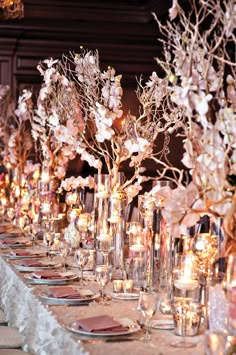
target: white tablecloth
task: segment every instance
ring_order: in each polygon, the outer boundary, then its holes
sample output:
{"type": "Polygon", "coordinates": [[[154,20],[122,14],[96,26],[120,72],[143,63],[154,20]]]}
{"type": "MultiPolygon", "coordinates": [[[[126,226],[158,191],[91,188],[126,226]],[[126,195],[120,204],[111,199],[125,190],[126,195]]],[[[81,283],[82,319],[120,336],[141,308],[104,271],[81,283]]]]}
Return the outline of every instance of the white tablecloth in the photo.
{"type": "MultiPolygon", "coordinates": [[[[181,338],[174,335],[173,331],[151,329],[152,334],[151,345],[146,344],[141,340],[107,343],[98,339],[91,343],[84,343],[79,335],[72,333],[66,329],[65,325],[75,320],[80,318],[104,314],[108,314],[118,318],[128,318],[134,320],[140,318],[140,314],[137,310],[137,301],[131,301],[113,300],[111,305],[105,306],[94,302],[87,306],[78,306],[80,307],[59,305],[53,306],[45,306],[39,299],[38,294],[48,287],[44,285],[28,285],[23,279],[23,274],[16,271],[6,260],[0,257],[1,276],[0,279],[0,300],[8,321],[19,329],[22,335],[24,344],[24,349],[38,355],[84,355],[82,354],[100,355],[109,354],[114,355],[123,354],[148,355],[150,354],[161,355],[175,354],[198,355],[204,354],[202,335],[190,338],[197,346],[191,349],[178,349],[170,346],[170,342],[181,338]]],[[[87,288],[98,290],[98,284],[92,280],[87,288]]]]}

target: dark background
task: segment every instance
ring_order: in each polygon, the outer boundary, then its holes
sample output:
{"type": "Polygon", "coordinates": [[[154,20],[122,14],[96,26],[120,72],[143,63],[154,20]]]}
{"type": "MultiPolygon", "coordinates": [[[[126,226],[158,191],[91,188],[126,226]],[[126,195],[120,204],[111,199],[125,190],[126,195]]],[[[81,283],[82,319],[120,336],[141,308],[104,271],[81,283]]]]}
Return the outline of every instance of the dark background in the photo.
{"type": "MultiPolygon", "coordinates": [[[[123,74],[122,83],[124,91],[124,98],[123,103],[125,113],[129,110],[136,115],[139,109],[135,92],[137,85],[137,80],[142,75],[145,80],[154,71],[160,71],[154,58],[162,55],[162,47],[158,40],[160,36],[157,25],[151,12],[156,13],[158,17],[164,21],[168,16],[168,10],[171,6],[173,0],[43,0],[24,0],[24,18],[11,20],[0,20],[0,84],[10,84],[14,96],[17,97],[20,91],[25,87],[32,88],[37,91],[41,83],[41,77],[36,68],[39,61],[49,57],[57,58],[70,51],[78,51],[81,46],[88,49],[99,51],[101,68],[105,69],[109,65],[115,67],[117,74],[123,74]]],[[[170,159],[174,165],[179,165],[182,144],[175,139],[170,142],[170,159]]],[[[151,172],[153,168],[150,164],[148,168],[151,172]]]]}

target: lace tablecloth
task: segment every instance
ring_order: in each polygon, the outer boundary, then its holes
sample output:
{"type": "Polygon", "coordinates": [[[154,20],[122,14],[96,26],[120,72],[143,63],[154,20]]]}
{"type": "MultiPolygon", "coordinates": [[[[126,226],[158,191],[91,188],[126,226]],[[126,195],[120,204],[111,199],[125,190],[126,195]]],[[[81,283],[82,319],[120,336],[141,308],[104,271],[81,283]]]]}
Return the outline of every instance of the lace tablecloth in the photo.
{"type": "MultiPolygon", "coordinates": [[[[202,335],[189,338],[198,345],[191,349],[181,349],[174,348],[169,345],[173,340],[181,338],[174,335],[173,331],[151,329],[151,345],[145,343],[141,340],[108,342],[98,338],[91,338],[90,342],[85,341],[77,334],[71,332],[66,329],[66,325],[77,319],[92,316],[104,314],[108,314],[117,318],[128,318],[134,320],[140,319],[140,314],[137,310],[137,301],[117,300],[112,300],[111,304],[106,306],[100,304],[94,301],[88,306],[66,306],[62,305],[48,306],[43,304],[38,296],[43,291],[48,287],[44,285],[28,285],[23,279],[23,274],[18,272],[11,266],[9,262],[0,257],[1,276],[0,281],[0,293],[1,303],[6,315],[7,319],[12,326],[16,326],[20,331],[23,337],[24,349],[39,355],[84,355],[82,354],[100,355],[109,354],[116,355],[125,353],[139,355],[153,354],[158,355],[179,354],[183,353],[187,355],[204,354],[203,339],[202,335]]],[[[86,289],[98,290],[98,284],[94,281],[90,281],[86,289]]],[[[161,317],[157,313],[156,318],[161,317]]]]}

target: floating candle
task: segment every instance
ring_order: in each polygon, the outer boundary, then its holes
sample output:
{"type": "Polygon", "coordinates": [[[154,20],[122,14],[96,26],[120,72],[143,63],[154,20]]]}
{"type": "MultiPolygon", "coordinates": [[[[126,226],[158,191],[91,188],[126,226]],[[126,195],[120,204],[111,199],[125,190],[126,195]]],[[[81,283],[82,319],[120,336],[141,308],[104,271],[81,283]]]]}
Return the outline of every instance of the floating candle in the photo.
{"type": "Polygon", "coordinates": [[[130,246],[130,250],[133,251],[138,252],[142,252],[146,250],[145,246],[141,244],[134,244],[130,246]]]}
{"type": "Polygon", "coordinates": [[[174,286],[177,288],[181,290],[185,290],[185,291],[189,290],[193,290],[197,288],[199,284],[199,282],[198,281],[193,279],[182,278],[174,281],[174,286]]]}

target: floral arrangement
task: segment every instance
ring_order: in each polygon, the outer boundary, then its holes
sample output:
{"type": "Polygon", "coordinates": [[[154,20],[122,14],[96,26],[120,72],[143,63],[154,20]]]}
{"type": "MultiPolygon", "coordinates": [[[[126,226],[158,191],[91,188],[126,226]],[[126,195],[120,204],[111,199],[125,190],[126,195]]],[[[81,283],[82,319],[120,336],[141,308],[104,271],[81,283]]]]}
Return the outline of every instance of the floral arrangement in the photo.
{"type": "MultiPolygon", "coordinates": [[[[100,69],[98,52],[87,51],[81,48],[81,53],[72,53],[69,57],[63,56],[61,60],[46,60],[39,65],[40,72],[43,76],[44,82],[38,98],[37,114],[32,125],[34,138],[40,143],[43,156],[54,169],[57,175],[62,178],[65,174],[67,162],[77,154],[91,166],[97,169],[98,173],[109,173],[112,177],[112,190],[121,189],[126,192],[130,201],[142,189],[141,184],[149,178],[145,174],[144,162],[154,156],[156,162],[162,165],[162,160],[166,156],[170,133],[177,127],[180,119],[177,114],[170,119],[169,115],[163,115],[163,106],[168,103],[165,97],[165,92],[161,91],[153,84],[153,80],[157,80],[162,86],[162,80],[152,76],[150,80],[143,85],[141,79],[138,87],[137,94],[140,104],[140,117],[135,117],[130,113],[123,115],[122,100],[123,91],[121,85],[121,75],[117,75],[114,69],[110,67],[103,71],[100,69]],[[123,163],[128,161],[132,171],[132,176],[127,179],[120,185],[118,178],[123,163]],[[165,136],[163,148],[158,153],[154,150],[157,137],[162,132],[165,136]]],[[[84,185],[81,179],[73,180],[73,184],[84,185]]],[[[61,185],[65,188],[66,182],[61,185]]]]}
{"type": "Polygon", "coordinates": [[[30,130],[30,124],[33,114],[32,93],[28,90],[23,90],[22,94],[19,96],[17,106],[12,98],[9,86],[0,85],[0,153],[3,158],[4,165],[13,170],[16,168],[22,173],[26,162],[32,152],[33,145],[33,141],[30,130]]]}
{"type": "MultiPolygon", "coordinates": [[[[179,122],[179,133],[182,137],[185,150],[182,161],[189,173],[189,177],[181,170],[166,166],[162,172],[162,177],[169,178],[174,181],[176,188],[171,190],[167,188],[161,190],[157,186],[149,193],[155,195],[158,201],[161,194],[164,202],[163,213],[167,221],[169,229],[174,236],[186,233],[186,229],[196,223],[201,215],[207,214],[219,217],[225,217],[225,228],[230,238],[235,239],[236,235],[235,225],[236,215],[235,179],[236,173],[236,84],[235,45],[236,9],[235,0],[212,0],[202,1],[189,0],[189,7],[186,11],[181,7],[178,0],[173,0],[173,4],[169,12],[170,20],[164,24],[154,15],[162,35],[162,39],[164,59],[156,58],[157,62],[163,70],[164,76],[161,83],[165,82],[164,87],[160,85],[156,76],[152,81],[160,91],[164,92],[173,105],[181,120],[179,122]],[[167,175],[171,171],[171,178],[167,175]]],[[[167,109],[164,114],[169,115],[174,114],[167,109]]]]}
{"type": "Polygon", "coordinates": [[[69,243],[70,243],[73,248],[75,248],[79,246],[80,240],[79,234],[75,227],[75,226],[74,222],[72,222],[68,225],[69,226],[65,228],[64,233],[64,240],[69,243]]]}

